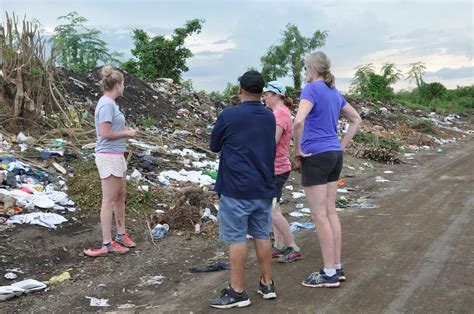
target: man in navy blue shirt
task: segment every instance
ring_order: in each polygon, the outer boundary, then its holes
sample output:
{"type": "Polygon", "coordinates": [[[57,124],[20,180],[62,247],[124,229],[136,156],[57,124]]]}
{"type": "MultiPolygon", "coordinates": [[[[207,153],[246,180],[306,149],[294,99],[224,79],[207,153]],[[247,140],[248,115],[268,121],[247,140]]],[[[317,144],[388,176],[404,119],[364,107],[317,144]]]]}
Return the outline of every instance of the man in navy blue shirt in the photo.
{"type": "Polygon", "coordinates": [[[276,147],[275,138],[276,125],[273,113],[261,104],[260,99],[264,85],[263,75],[256,71],[249,71],[240,76],[239,98],[241,102],[238,106],[226,109],[219,115],[211,136],[210,149],[215,152],[220,152],[220,159],[218,175],[215,189],[220,195],[219,213],[218,215],[220,239],[229,244],[229,258],[231,266],[231,284],[222,291],[220,296],[209,303],[211,307],[222,308],[241,307],[250,305],[250,300],[244,289],[244,272],[247,256],[247,233],[254,238],[257,257],[262,275],[259,282],[258,291],[265,299],[275,299],[276,295],[273,281],[271,277],[271,244],[270,240],[272,200],[275,196],[274,173],[274,163],[276,147]]]}

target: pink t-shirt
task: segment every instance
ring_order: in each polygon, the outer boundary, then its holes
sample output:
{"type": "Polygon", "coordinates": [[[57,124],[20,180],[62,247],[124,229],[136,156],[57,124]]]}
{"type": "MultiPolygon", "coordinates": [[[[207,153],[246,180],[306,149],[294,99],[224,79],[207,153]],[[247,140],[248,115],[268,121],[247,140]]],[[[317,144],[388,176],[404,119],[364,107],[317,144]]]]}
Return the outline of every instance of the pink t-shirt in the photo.
{"type": "Polygon", "coordinates": [[[285,106],[280,106],[274,113],[276,121],[276,125],[281,127],[283,130],[283,132],[278,143],[276,147],[276,154],[274,166],[275,168],[275,175],[282,174],[291,171],[291,163],[289,159],[289,152],[290,144],[293,133],[293,125],[290,110],[285,106]]]}

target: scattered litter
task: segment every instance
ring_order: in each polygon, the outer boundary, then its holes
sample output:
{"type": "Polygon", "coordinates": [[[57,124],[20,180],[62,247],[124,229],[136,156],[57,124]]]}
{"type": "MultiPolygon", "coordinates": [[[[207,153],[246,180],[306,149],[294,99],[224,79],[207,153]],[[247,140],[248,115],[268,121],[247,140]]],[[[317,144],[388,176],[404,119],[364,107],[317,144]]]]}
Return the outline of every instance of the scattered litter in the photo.
{"type": "Polygon", "coordinates": [[[119,309],[131,309],[135,307],[135,304],[125,303],[127,304],[122,304],[117,307],[119,309]]]}
{"type": "Polygon", "coordinates": [[[208,265],[201,266],[195,267],[188,269],[192,272],[213,272],[223,270],[228,270],[230,269],[230,265],[229,263],[221,262],[216,262],[216,263],[208,265]]]}
{"type": "Polygon", "coordinates": [[[289,216],[294,217],[304,217],[308,216],[307,214],[300,212],[298,212],[294,211],[296,212],[291,212],[290,211],[289,216]]]}
{"type": "Polygon", "coordinates": [[[11,298],[32,292],[41,290],[46,288],[46,285],[36,280],[31,279],[27,279],[13,284],[8,286],[0,286],[0,301],[4,301],[11,298]]]}
{"type": "Polygon", "coordinates": [[[63,282],[70,279],[71,277],[70,272],[68,271],[66,271],[61,274],[56,276],[51,277],[49,280],[44,282],[45,284],[50,285],[55,285],[63,282]]]}
{"type": "Polygon", "coordinates": [[[289,186],[285,186],[286,189],[292,191],[293,191],[294,187],[291,185],[287,185],[289,186]]]}
{"type": "Polygon", "coordinates": [[[383,174],[392,174],[395,172],[388,170],[383,172],[385,173],[383,174]]]}
{"type": "Polygon", "coordinates": [[[33,204],[38,207],[41,208],[45,209],[52,208],[54,207],[55,203],[54,201],[46,197],[38,197],[33,200],[33,204]]]}
{"type": "Polygon", "coordinates": [[[362,164],[364,167],[372,169],[374,168],[372,164],[370,162],[366,162],[362,164]]]}
{"type": "Polygon", "coordinates": [[[18,277],[15,273],[9,272],[5,274],[4,277],[6,279],[10,280],[14,280],[18,277]]]}
{"type": "Polygon", "coordinates": [[[302,203],[297,204],[295,205],[296,209],[300,209],[304,208],[304,204],[302,203]]]}
{"type": "Polygon", "coordinates": [[[346,197],[344,196],[337,196],[336,199],[336,206],[339,208],[343,208],[347,207],[349,202],[348,201],[346,197]]]}
{"type": "Polygon", "coordinates": [[[385,179],[381,176],[376,176],[375,181],[379,183],[391,182],[389,180],[385,179]]]}
{"type": "Polygon", "coordinates": [[[4,271],[16,273],[20,273],[23,274],[24,272],[19,268],[8,268],[4,271]]]}
{"type": "Polygon", "coordinates": [[[165,171],[160,173],[158,179],[161,183],[166,185],[170,185],[170,180],[198,183],[201,185],[210,185],[215,183],[215,180],[208,175],[204,175],[198,171],[187,171],[183,169],[178,172],[174,170],[165,171]]]}
{"type": "Polygon", "coordinates": [[[210,219],[211,220],[215,222],[217,222],[217,217],[210,212],[212,211],[208,208],[205,208],[203,215],[202,214],[201,219],[206,220],[210,219]]]}
{"type": "Polygon", "coordinates": [[[93,297],[86,296],[86,298],[90,299],[90,306],[97,307],[106,307],[111,306],[108,304],[109,300],[110,299],[101,299],[93,297]]]}
{"type": "Polygon", "coordinates": [[[346,189],[348,188],[338,188],[337,191],[339,193],[348,193],[350,192],[346,189]]]}
{"type": "Polygon", "coordinates": [[[66,169],[60,165],[56,162],[53,162],[52,164],[55,169],[61,173],[61,174],[66,175],[67,173],[66,169]]]}
{"type": "Polygon", "coordinates": [[[311,222],[299,223],[301,222],[294,222],[290,223],[290,228],[292,233],[294,233],[301,229],[313,229],[315,228],[315,224],[311,222]]]}
{"type": "Polygon", "coordinates": [[[48,228],[52,229],[56,229],[56,225],[60,224],[68,220],[59,214],[51,213],[36,212],[34,213],[23,214],[12,216],[4,223],[9,224],[30,224],[37,225],[48,228]]]}
{"type": "Polygon", "coordinates": [[[342,188],[342,186],[343,188],[346,184],[344,179],[339,179],[337,182],[337,186],[342,188]]]}
{"type": "Polygon", "coordinates": [[[0,301],[3,301],[20,295],[24,293],[25,291],[24,289],[18,288],[11,286],[0,286],[0,301]]]}
{"type": "Polygon", "coordinates": [[[153,229],[151,233],[153,238],[155,240],[164,238],[168,232],[170,227],[169,226],[169,225],[165,223],[166,224],[157,224],[153,229]]]}
{"type": "Polygon", "coordinates": [[[27,280],[20,281],[13,284],[11,286],[22,289],[26,292],[23,292],[27,294],[27,293],[39,291],[44,289],[48,286],[46,284],[36,280],[32,279],[25,279],[27,280]]]}
{"type": "Polygon", "coordinates": [[[131,180],[135,181],[139,181],[142,177],[142,175],[137,169],[133,169],[133,171],[130,176],[131,180]]]}
{"type": "Polygon", "coordinates": [[[305,196],[305,193],[303,192],[292,192],[293,199],[297,199],[305,196]]]}
{"type": "Polygon", "coordinates": [[[300,211],[303,213],[309,213],[310,215],[311,211],[310,208],[302,208],[300,211]]]}
{"type": "Polygon", "coordinates": [[[141,281],[142,282],[138,285],[142,287],[143,286],[158,285],[162,284],[162,283],[165,278],[165,276],[159,275],[155,276],[145,276],[140,278],[141,281]]]}
{"type": "Polygon", "coordinates": [[[365,202],[361,202],[363,203],[358,203],[356,206],[363,209],[375,209],[380,207],[380,206],[372,204],[365,202]]]}
{"type": "Polygon", "coordinates": [[[82,149],[95,149],[96,145],[95,141],[94,143],[89,143],[82,146],[82,149]]]}

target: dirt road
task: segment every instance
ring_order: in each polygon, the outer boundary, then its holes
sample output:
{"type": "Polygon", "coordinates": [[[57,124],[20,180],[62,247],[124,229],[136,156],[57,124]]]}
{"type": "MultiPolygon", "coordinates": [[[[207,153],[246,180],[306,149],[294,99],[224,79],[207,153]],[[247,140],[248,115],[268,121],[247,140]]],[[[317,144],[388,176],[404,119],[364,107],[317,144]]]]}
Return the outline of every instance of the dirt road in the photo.
{"type": "MultiPolygon", "coordinates": [[[[274,278],[279,298],[272,301],[263,301],[255,290],[259,278],[254,253],[249,256],[246,284],[252,303],[247,309],[233,309],[228,312],[323,313],[391,313],[406,312],[429,313],[472,313],[474,308],[474,224],[472,219],[474,204],[474,142],[471,137],[439,156],[432,151],[410,164],[396,166],[376,165],[376,169],[360,171],[345,181],[361,193],[372,197],[369,201],[381,207],[373,209],[348,208],[340,214],[343,227],[343,262],[348,280],[336,289],[314,289],[302,287],[301,281],[311,272],[321,268],[322,260],[314,231],[303,230],[296,234],[297,241],[303,250],[304,259],[294,263],[281,265],[274,261],[274,278]],[[375,183],[374,177],[384,170],[394,170],[387,183],[375,183]]],[[[127,256],[92,259],[81,256],[82,249],[96,244],[101,235],[97,217],[80,218],[54,231],[32,226],[18,226],[0,232],[0,266],[3,272],[9,267],[20,267],[24,272],[23,278],[46,280],[72,267],[72,279],[52,287],[47,291],[24,296],[0,303],[0,312],[77,312],[105,310],[113,311],[127,303],[134,310],[153,313],[162,311],[205,313],[217,311],[207,307],[208,300],[219,292],[229,278],[229,272],[194,274],[188,272],[188,267],[207,263],[209,259],[220,260],[225,259],[225,246],[215,240],[193,235],[172,234],[155,246],[150,243],[142,225],[138,224],[131,231],[139,243],[139,247],[127,256]],[[90,307],[88,296],[109,299],[110,308],[90,307]],[[159,274],[164,276],[157,284],[148,281],[159,274]]],[[[364,160],[348,159],[347,164],[352,164],[357,171],[364,160]]],[[[0,278],[0,285],[9,284],[6,279],[0,278]]],[[[294,203],[288,203],[286,209],[294,208],[294,203]]],[[[292,178],[296,190],[298,178],[292,178]]]]}
{"type": "MultiPolygon", "coordinates": [[[[385,191],[380,194],[377,203],[381,207],[377,209],[363,209],[342,213],[344,264],[348,280],[336,289],[317,289],[305,288],[300,284],[306,275],[320,267],[321,257],[315,234],[307,230],[297,233],[297,239],[304,251],[306,257],[297,263],[280,265],[274,262],[274,277],[279,298],[273,301],[264,301],[255,292],[259,275],[253,256],[246,275],[247,285],[252,303],[247,310],[256,313],[276,312],[339,313],[391,313],[406,312],[429,313],[472,313],[474,308],[474,225],[472,217],[474,213],[474,147],[471,143],[461,150],[443,158],[432,159],[423,165],[414,167],[402,176],[385,191]]],[[[228,277],[227,272],[203,276],[176,293],[157,296],[153,303],[162,305],[159,309],[200,312],[209,312],[206,299],[212,296],[228,277]]]]}

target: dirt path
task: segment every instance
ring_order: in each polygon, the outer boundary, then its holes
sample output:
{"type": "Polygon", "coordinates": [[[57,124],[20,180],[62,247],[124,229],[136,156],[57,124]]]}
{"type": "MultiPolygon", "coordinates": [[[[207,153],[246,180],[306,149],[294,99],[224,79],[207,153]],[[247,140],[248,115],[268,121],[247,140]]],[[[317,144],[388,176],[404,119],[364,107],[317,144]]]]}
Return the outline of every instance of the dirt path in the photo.
{"type": "MultiPolygon", "coordinates": [[[[314,232],[302,231],[297,234],[297,239],[305,253],[305,259],[296,263],[280,265],[274,262],[274,278],[279,296],[276,301],[264,301],[255,292],[257,281],[259,277],[254,257],[250,260],[246,278],[252,304],[247,310],[254,312],[271,312],[346,313],[350,312],[377,313],[417,312],[434,313],[466,313],[474,310],[474,248],[474,226],[472,218],[474,205],[474,145],[467,145],[464,149],[443,157],[429,160],[424,166],[412,167],[413,171],[399,177],[399,181],[390,183],[391,187],[381,193],[376,203],[381,207],[377,209],[360,209],[342,214],[344,251],[343,256],[348,279],[339,289],[312,289],[303,287],[300,283],[306,275],[321,265],[320,252],[314,232]]],[[[173,292],[156,296],[152,303],[161,305],[156,309],[176,311],[208,312],[207,299],[213,296],[228,278],[228,272],[200,276],[202,280],[197,280],[173,292]]]]}
{"type": "MultiPolygon", "coordinates": [[[[322,263],[316,233],[306,230],[296,233],[297,241],[303,249],[304,259],[292,264],[274,264],[274,278],[279,296],[277,300],[263,301],[255,291],[259,276],[254,253],[250,254],[246,276],[246,286],[252,302],[251,306],[240,312],[373,313],[423,312],[430,313],[471,313],[474,308],[474,224],[472,219],[474,204],[474,142],[472,138],[445,148],[445,153],[438,155],[432,151],[424,153],[411,164],[391,166],[377,164],[374,169],[358,168],[365,160],[349,158],[345,164],[352,165],[354,177],[347,175],[346,183],[355,190],[349,197],[352,201],[361,196],[370,196],[369,201],[381,207],[374,209],[348,208],[340,214],[343,227],[343,261],[348,280],[337,289],[312,289],[303,287],[300,282],[311,272],[320,268],[322,263]],[[375,183],[374,177],[381,174],[392,182],[375,183]],[[384,175],[383,170],[394,170],[392,175],[384,175]]],[[[225,260],[226,247],[216,240],[190,234],[173,233],[154,246],[150,243],[145,229],[137,222],[131,231],[140,246],[127,256],[92,259],[80,255],[82,248],[96,245],[101,236],[97,217],[76,217],[57,230],[50,230],[33,226],[18,226],[0,232],[0,268],[2,275],[8,267],[19,267],[25,272],[20,279],[31,278],[45,280],[70,268],[72,279],[52,287],[47,291],[24,296],[0,303],[0,313],[33,311],[43,313],[62,312],[116,311],[120,305],[129,304],[133,311],[156,313],[164,311],[204,313],[215,312],[207,304],[224,286],[229,277],[229,272],[191,274],[188,267],[205,264],[211,260],[225,260]],[[90,307],[88,296],[109,299],[110,308],[90,307]],[[148,283],[149,279],[163,274],[158,283],[148,283]]],[[[286,211],[295,209],[295,201],[291,200],[291,194],[286,191],[289,203],[283,206],[286,211]]],[[[292,177],[295,190],[300,190],[297,175],[292,177]]],[[[6,279],[0,278],[0,285],[10,284],[6,279]]]]}

